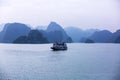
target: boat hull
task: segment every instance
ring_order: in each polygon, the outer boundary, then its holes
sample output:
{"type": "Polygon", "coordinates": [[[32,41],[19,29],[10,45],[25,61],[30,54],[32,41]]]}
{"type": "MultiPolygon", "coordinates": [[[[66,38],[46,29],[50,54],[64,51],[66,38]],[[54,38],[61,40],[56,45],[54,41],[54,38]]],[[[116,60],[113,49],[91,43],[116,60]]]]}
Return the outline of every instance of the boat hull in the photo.
{"type": "Polygon", "coordinates": [[[63,48],[51,47],[52,50],[67,50],[67,48],[63,48]]]}

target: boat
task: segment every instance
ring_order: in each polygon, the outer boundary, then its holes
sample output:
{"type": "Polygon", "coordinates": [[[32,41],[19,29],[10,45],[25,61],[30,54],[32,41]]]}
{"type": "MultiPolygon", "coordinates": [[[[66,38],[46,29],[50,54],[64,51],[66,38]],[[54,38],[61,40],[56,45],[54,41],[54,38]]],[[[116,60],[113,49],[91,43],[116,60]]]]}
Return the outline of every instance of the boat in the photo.
{"type": "Polygon", "coordinates": [[[57,43],[53,43],[53,47],[50,48],[53,50],[67,50],[67,44],[65,43],[61,43],[55,42],[57,43]]]}

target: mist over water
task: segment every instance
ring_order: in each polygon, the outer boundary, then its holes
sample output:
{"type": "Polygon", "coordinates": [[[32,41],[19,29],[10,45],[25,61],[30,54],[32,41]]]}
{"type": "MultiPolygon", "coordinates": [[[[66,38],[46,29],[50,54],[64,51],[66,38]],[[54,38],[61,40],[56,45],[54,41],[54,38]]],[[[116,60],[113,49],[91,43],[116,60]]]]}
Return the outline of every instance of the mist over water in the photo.
{"type": "Polygon", "coordinates": [[[50,46],[51,48],[52,44],[26,44],[22,45],[18,44],[0,44],[0,80],[118,80],[120,79],[119,75],[120,67],[120,54],[119,48],[120,50],[120,45],[118,44],[89,44],[71,43],[73,44],[68,44],[68,50],[66,51],[54,51],[50,50],[50,46]]]}

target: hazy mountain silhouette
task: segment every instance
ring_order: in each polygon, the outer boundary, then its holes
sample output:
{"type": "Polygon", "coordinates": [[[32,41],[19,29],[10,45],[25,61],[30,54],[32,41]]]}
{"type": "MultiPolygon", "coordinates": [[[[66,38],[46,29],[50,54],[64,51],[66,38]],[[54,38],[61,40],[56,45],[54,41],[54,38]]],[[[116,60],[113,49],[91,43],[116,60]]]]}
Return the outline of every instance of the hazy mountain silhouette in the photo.
{"type": "Polygon", "coordinates": [[[103,30],[103,31],[96,32],[90,37],[88,38],[90,39],[97,43],[110,43],[111,42],[110,37],[111,39],[112,33],[111,32],[107,30],[103,30]]]}
{"type": "Polygon", "coordinates": [[[0,43],[2,40],[3,36],[3,32],[2,31],[4,27],[5,24],[0,24],[0,43]]]}
{"type": "Polygon", "coordinates": [[[103,30],[103,31],[96,32],[90,37],[88,38],[90,39],[97,43],[114,43],[116,40],[120,35],[120,30],[117,30],[117,31],[113,33],[107,30],[103,30]]]}
{"type": "Polygon", "coordinates": [[[45,26],[37,26],[36,29],[39,30],[46,30],[48,28],[45,26]]]}
{"type": "Polygon", "coordinates": [[[1,31],[0,33],[0,42],[2,42],[3,37],[3,33],[1,31]]]}
{"type": "Polygon", "coordinates": [[[69,27],[65,28],[65,30],[70,37],[71,37],[74,42],[81,42],[83,38],[87,38],[91,36],[94,32],[99,31],[98,29],[92,29],[84,30],[74,27],[69,27]]]}
{"type": "Polygon", "coordinates": [[[28,42],[28,37],[26,36],[21,36],[19,37],[13,41],[13,43],[22,44],[27,44],[28,42]]]}
{"type": "Polygon", "coordinates": [[[41,33],[37,30],[31,30],[28,35],[28,42],[31,43],[48,43],[48,40],[47,39],[43,37],[42,33],[41,33]]]}
{"type": "Polygon", "coordinates": [[[4,27],[5,24],[0,24],[0,31],[2,31],[4,27]]]}
{"type": "Polygon", "coordinates": [[[85,43],[94,43],[94,41],[89,39],[87,39],[86,38],[85,43]]]}
{"type": "Polygon", "coordinates": [[[39,30],[39,31],[43,36],[43,37],[47,38],[48,36],[48,32],[47,34],[46,30],[41,30],[43,29],[39,30]]]}
{"type": "Polygon", "coordinates": [[[16,39],[13,43],[25,43],[38,44],[45,43],[49,43],[47,39],[43,37],[42,33],[41,33],[37,30],[31,30],[28,35],[29,36],[21,36],[16,39]]]}
{"type": "Polygon", "coordinates": [[[51,22],[48,26],[46,31],[48,35],[47,36],[47,37],[50,43],[51,42],[57,42],[55,41],[60,42],[72,42],[72,40],[67,34],[61,26],[55,22],[51,22]]]}
{"type": "Polygon", "coordinates": [[[120,35],[120,30],[117,30],[117,31],[113,33],[111,38],[111,42],[115,42],[116,40],[120,35]]]}
{"type": "Polygon", "coordinates": [[[0,33],[0,42],[3,43],[13,43],[11,42],[18,43],[49,43],[47,42],[53,43],[57,41],[58,42],[72,42],[72,40],[75,42],[93,43],[119,43],[120,31],[120,30],[117,30],[117,31],[113,33],[107,30],[103,30],[101,31],[97,29],[92,29],[84,30],[74,27],[68,27],[64,29],[60,25],[55,22],[51,22],[48,26],[46,30],[41,28],[36,28],[36,30],[30,30],[32,29],[25,24],[19,23],[9,23],[5,24],[3,29],[0,33]]]}
{"type": "Polygon", "coordinates": [[[120,43],[120,35],[115,41],[115,43],[120,43]]]}
{"type": "MultiPolygon", "coordinates": [[[[20,43],[26,43],[25,41],[27,36],[27,39],[29,36],[29,38],[31,37],[27,34],[29,33],[31,29],[26,25],[21,23],[7,23],[9,24],[5,24],[4,28],[0,33],[0,42],[7,43],[12,43],[13,41],[15,42],[23,40],[24,41],[20,43]]],[[[48,25],[47,30],[43,30],[39,28],[40,29],[38,29],[40,33],[39,36],[40,36],[40,34],[45,38],[48,39],[49,42],[57,42],[55,41],[64,42],[72,42],[72,39],[69,37],[61,26],[54,22],[52,22],[48,25]]],[[[36,30],[34,34],[34,32],[31,33],[31,35],[35,34],[34,36],[37,35],[36,38],[38,38],[38,36],[37,32],[38,33],[36,30]]],[[[29,40],[32,41],[29,43],[32,43],[33,40],[33,44],[34,43],[36,42],[37,44],[37,41],[34,41],[34,39],[32,40],[33,37],[29,40]]],[[[38,43],[40,43],[39,41],[38,43]]]]}
{"type": "Polygon", "coordinates": [[[30,30],[30,29],[27,25],[20,23],[8,23],[6,24],[5,25],[3,31],[2,29],[0,36],[1,34],[0,38],[1,36],[0,40],[1,38],[0,42],[7,43],[11,43],[17,38],[21,36],[28,35],[28,34],[30,30]]]}

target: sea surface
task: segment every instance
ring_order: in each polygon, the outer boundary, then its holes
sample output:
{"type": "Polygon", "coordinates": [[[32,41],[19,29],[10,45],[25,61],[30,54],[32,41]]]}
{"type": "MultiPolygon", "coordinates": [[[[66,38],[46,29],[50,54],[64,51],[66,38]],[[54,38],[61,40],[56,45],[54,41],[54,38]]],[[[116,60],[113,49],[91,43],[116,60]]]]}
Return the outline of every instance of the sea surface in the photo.
{"type": "Polygon", "coordinates": [[[86,44],[74,43],[70,43],[72,44],[67,44],[68,46],[68,50],[64,51],[53,51],[49,48],[53,45],[51,44],[0,44],[0,80],[120,80],[120,44],[86,44]]]}

